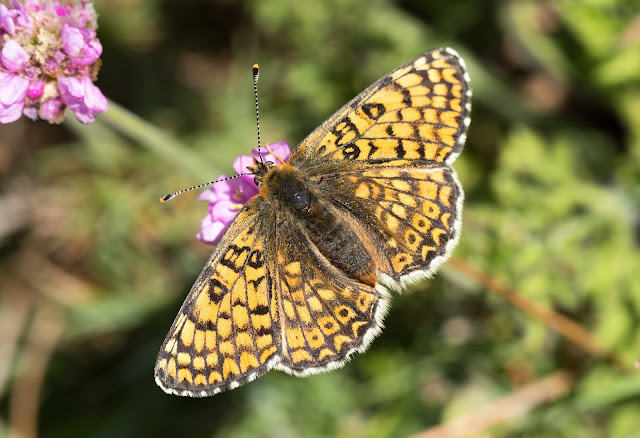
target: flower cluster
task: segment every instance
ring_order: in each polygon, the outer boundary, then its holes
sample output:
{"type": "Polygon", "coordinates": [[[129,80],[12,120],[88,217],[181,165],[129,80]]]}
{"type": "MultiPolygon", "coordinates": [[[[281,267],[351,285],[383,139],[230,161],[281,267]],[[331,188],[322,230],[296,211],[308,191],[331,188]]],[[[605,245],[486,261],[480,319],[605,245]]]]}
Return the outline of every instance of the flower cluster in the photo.
{"type": "MultiPolygon", "coordinates": [[[[213,244],[217,243],[228,226],[247,201],[259,193],[259,187],[255,184],[253,175],[245,175],[223,181],[217,182],[199,196],[198,200],[205,200],[209,202],[207,215],[201,220],[201,231],[197,234],[197,238],[206,243],[213,244]]],[[[262,148],[262,157],[264,161],[278,162],[274,154],[283,160],[287,160],[291,152],[290,148],[287,143],[281,142],[268,146],[273,153],[266,153],[262,148]]],[[[241,155],[234,161],[233,168],[238,174],[249,173],[248,167],[254,165],[254,158],[259,159],[258,148],[253,148],[253,155],[241,155]]],[[[228,176],[222,175],[216,180],[222,180],[228,176]]]]}
{"type": "Polygon", "coordinates": [[[39,117],[53,123],[60,123],[64,118],[66,107],[70,108],[82,123],[94,122],[94,115],[108,110],[108,102],[101,92],[93,83],[97,78],[102,47],[96,36],[97,14],[89,0],[12,0],[8,7],[0,2],[0,123],[8,123],[18,120],[22,114],[34,120],[39,117]]]}

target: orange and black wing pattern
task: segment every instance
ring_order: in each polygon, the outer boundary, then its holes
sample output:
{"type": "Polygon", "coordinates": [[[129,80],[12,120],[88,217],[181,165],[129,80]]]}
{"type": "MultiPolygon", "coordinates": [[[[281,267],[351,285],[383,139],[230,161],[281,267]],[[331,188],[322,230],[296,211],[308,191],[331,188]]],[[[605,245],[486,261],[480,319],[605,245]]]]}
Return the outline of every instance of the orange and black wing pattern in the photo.
{"type": "Polygon", "coordinates": [[[313,176],[332,172],[333,168],[364,164],[397,167],[428,166],[436,167],[451,164],[461,151],[466,138],[466,132],[470,122],[471,98],[468,75],[463,59],[449,47],[426,52],[377,81],[345,105],[303,140],[293,153],[289,161],[313,176]]]}
{"type": "Polygon", "coordinates": [[[263,198],[258,197],[248,203],[233,222],[197,280],[179,312],[159,353],[155,371],[156,383],[168,393],[200,397],[216,394],[252,380],[273,368],[301,376],[339,367],[355,352],[363,350],[380,330],[389,299],[385,290],[355,281],[334,267],[313,247],[298,224],[287,219],[283,221],[263,198]]]}
{"type": "Polygon", "coordinates": [[[325,176],[319,184],[327,196],[356,231],[368,245],[376,266],[378,282],[391,290],[400,291],[408,285],[430,277],[448,258],[459,240],[464,194],[455,172],[451,167],[372,167],[351,171],[344,171],[325,176]]]}
{"type": "Polygon", "coordinates": [[[276,259],[273,268],[275,302],[277,307],[272,308],[272,319],[278,322],[280,333],[280,358],[275,368],[301,377],[340,367],[355,352],[364,351],[382,328],[382,322],[387,310],[390,297],[385,289],[353,279],[323,255],[312,241],[308,231],[298,221],[291,221],[287,214],[278,213],[280,226],[274,244],[276,259]]]}
{"type": "Polygon", "coordinates": [[[452,164],[462,149],[470,122],[471,98],[468,73],[461,57],[449,47],[429,51],[400,67],[376,82],[344,106],[306,138],[291,155],[290,162],[304,170],[325,197],[345,214],[363,238],[371,240],[380,282],[391,289],[400,290],[409,284],[430,276],[449,256],[459,240],[464,194],[452,164]]]}
{"type": "Polygon", "coordinates": [[[226,389],[234,388],[265,373],[276,358],[278,349],[273,333],[273,323],[270,313],[273,298],[270,292],[273,287],[266,259],[266,249],[269,235],[264,229],[269,218],[268,212],[262,211],[255,197],[239,212],[213,253],[191,290],[177,316],[159,352],[155,370],[155,380],[165,392],[196,397],[212,395],[226,389]]]}

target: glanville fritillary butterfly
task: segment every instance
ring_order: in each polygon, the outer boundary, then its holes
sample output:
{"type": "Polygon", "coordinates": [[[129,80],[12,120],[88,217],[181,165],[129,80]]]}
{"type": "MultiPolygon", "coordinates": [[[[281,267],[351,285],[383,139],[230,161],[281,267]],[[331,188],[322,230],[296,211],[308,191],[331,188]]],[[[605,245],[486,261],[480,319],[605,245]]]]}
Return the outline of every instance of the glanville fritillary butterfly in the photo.
{"type": "Polygon", "coordinates": [[[275,368],[301,377],[341,367],[354,352],[363,352],[381,330],[392,292],[430,276],[448,258],[460,237],[463,191],[452,165],[462,149],[470,121],[471,91],[464,61],[453,49],[443,48],[428,51],[375,82],[307,136],[283,164],[257,163],[253,173],[260,193],[247,202],[231,223],[186,298],[160,350],[155,369],[156,383],[167,393],[201,398],[240,386],[275,368]]]}

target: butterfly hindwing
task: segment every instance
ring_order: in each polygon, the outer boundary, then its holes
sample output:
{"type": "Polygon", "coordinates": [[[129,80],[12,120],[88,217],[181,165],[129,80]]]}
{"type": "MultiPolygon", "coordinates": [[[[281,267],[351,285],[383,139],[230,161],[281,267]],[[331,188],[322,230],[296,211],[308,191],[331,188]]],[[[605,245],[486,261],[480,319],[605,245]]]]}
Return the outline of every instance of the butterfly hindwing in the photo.
{"type": "Polygon", "coordinates": [[[398,168],[373,166],[368,168],[338,173],[323,177],[320,185],[326,194],[326,198],[338,206],[348,215],[347,219],[365,240],[370,240],[371,253],[375,260],[379,281],[392,289],[399,290],[408,284],[430,276],[449,256],[459,239],[461,224],[462,207],[464,195],[454,170],[449,167],[428,167],[398,168]]]}
{"type": "Polygon", "coordinates": [[[356,351],[363,351],[381,328],[383,318],[386,313],[389,298],[384,289],[379,290],[373,285],[364,284],[349,277],[330,263],[318,250],[309,238],[308,233],[301,225],[286,218],[281,220],[276,246],[277,262],[274,268],[274,292],[277,297],[278,308],[273,308],[274,319],[279,320],[282,332],[280,353],[281,357],[277,368],[296,375],[306,375],[339,367],[356,351]]]}

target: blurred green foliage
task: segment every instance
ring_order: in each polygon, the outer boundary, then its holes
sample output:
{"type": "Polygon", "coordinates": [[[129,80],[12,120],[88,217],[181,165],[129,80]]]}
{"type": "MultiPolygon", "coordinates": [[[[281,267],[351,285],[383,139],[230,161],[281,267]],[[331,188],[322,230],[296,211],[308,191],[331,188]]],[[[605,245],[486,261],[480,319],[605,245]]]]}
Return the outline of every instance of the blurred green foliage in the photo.
{"type": "Polygon", "coordinates": [[[7,231],[0,238],[0,330],[13,335],[0,336],[0,436],[25,419],[21,399],[38,403],[37,425],[41,436],[399,437],[414,434],[480,408],[558,370],[570,370],[576,381],[569,394],[483,432],[481,436],[640,437],[640,381],[637,374],[590,355],[449,265],[433,280],[395,298],[383,335],[341,370],[301,380],[274,371],[250,384],[208,399],[194,400],[165,395],[152,381],[155,355],[181,303],[211,249],[193,239],[206,206],[189,193],[161,206],[158,196],[231,172],[231,162],[256,144],[250,65],[261,63],[261,122],[263,141],[296,143],[340,106],[388,71],[430,48],[447,45],[461,52],[469,67],[474,95],[472,121],[466,148],[455,165],[466,191],[463,235],[454,257],[507,285],[531,301],[552,308],[584,326],[598,342],[630,369],[640,352],[640,14],[637,0],[486,1],[426,2],[418,0],[241,1],[95,0],[100,16],[99,36],[105,48],[99,84],[106,95],[159,128],[135,124],[123,130],[117,107],[89,127],[70,122],[60,127],[25,121],[0,128],[1,203],[7,231]],[[40,346],[36,322],[43,320],[44,333],[61,331],[50,358],[40,346]],[[28,385],[34,363],[28,357],[43,359],[46,373],[41,387],[28,385]]]}

